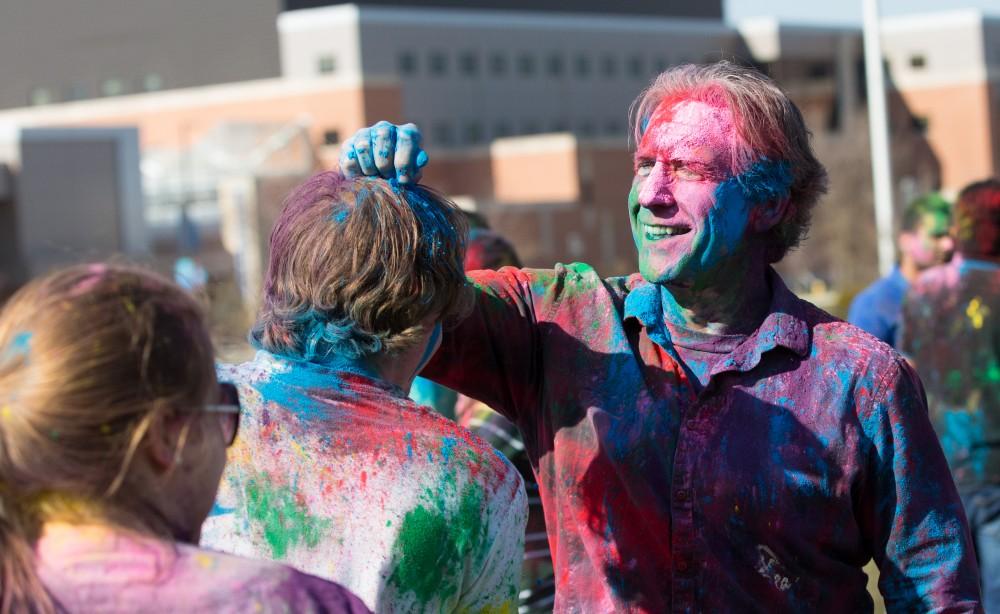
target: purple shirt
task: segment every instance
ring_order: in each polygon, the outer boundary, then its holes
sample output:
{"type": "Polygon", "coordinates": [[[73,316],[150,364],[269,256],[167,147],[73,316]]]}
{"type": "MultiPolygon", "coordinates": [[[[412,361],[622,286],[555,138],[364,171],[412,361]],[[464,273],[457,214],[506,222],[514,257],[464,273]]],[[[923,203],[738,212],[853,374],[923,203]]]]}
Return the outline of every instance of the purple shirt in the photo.
{"type": "Polygon", "coordinates": [[[246,613],[361,614],[370,612],[361,600],[341,586],[272,562],[237,557],[108,526],[49,523],[35,547],[39,575],[62,612],[115,614],[120,613],[246,613]]]}
{"type": "Polygon", "coordinates": [[[442,348],[424,374],[492,406],[519,425],[540,484],[557,576],[556,611],[852,611],[872,611],[862,566],[873,556],[881,570],[880,587],[890,611],[978,611],[978,573],[962,508],[931,425],[919,383],[911,370],[890,347],[792,295],[773,271],[769,276],[773,296],[770,312],[757,331],[711,368],[706,386],[697,394],[677,360],[662,315],[660,288],[638,276],[602,279],[588,265],[574,264],[549,271],[505,269],[472,273],[478,299],[473,314],[445,337],[442,348]]]}
{"type": "Polygon", "coordinates": [[[1000,265],[965,259],[958,254],[951,263],[932,268],[922,274],[908,296],[904,307],[901,348],[913,361],[927,389],[931,419],[940,437],[956,482],[962,490],[1000,484],[1000,265]]]}

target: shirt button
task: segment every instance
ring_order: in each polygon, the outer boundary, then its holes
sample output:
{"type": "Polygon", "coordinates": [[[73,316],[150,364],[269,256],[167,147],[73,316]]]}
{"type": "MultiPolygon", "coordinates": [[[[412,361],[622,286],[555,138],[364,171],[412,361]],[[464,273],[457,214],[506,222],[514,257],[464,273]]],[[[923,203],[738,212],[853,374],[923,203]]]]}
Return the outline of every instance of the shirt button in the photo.
{"type": "Polygon", "coordinates": [[[690,566],[686,559],[680,559],[675,562],[675,567],[678,572],[683,573],[687,572],[690,566]]]}
{"type": "Polygon", "coordinates": [[[675,492],[676,498],[680,501],[684,501],[688,500],[689,496],[688,490],[684,489],[680,489],[675,492]]]}

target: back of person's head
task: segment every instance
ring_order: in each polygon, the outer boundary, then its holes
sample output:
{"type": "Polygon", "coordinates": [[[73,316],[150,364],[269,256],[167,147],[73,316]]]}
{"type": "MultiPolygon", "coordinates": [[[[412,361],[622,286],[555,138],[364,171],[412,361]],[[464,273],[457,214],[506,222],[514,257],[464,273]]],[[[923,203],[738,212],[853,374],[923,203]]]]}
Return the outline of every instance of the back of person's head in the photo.
{"type": "Polygon", "coordinates": [[[915,232],[926,220],[927,216],[938,216],[945,219],[950,219],[952,208],[952,204],[937,192],[930,192],[910,202],[900,218],[900,232],[915,232]]]}
{"type": "Polygon", "coordinates": [[[470,229],[467,252],[465,258],[465,269],[468,271],[484,269],[498,269],[505,266],[522,267],[521,263],[514,247],[506,238],[494,231],[483,228],[470,229]]]}
{"type": "Polygon", "coordinates": [[[308,180],[289,194],[270,237],[270,252],[261,310],[251,333],[251,341],[259,348],[298,360],[322,362],[337,357],[353,360],[399,353],[413,348],[427,333],[421,323],[431,316],[441,321],[465,312],[471,300],[463,270],[467,225],[458,207],[426,186],[407,186],[372,178],[345,178],[335,172],[322,172],[308,180]]]}
{"type": "Polygon", "coordinates": [[[733,115],[739,137],[733,145],[731,165],[739,176],[739,183],[749,202],[759,202],[779,194],[787,196],[789,203],[783,219],[768,234],[769,260],[776,261],[801,242],[807,232],[813,208],[827,189],[827,172],[813,153],[809,140],[810,135],[799,109],[771,79],[756,69],[723,61],[712,64],[676,66],[660,74],[633,103],[631,110],[632,131],[635,142],[640,142],[650,119],[661,104],[691,100],[728,108],[733,115]]]}
{"type": "Polygon", "coordinates": [[[965,257],[992,260],[1000,259],[1000,180],[992,178],[971,184],[962,190],[955,204],[953,224],[957,251],[965,257]]]}
{"type": "Polygon", "coordinates": [[[215,384],[212,346],[196,302],[170,281],[140,269],[114,265],[82,265],[52,273],[29,284],[16,293],[0,313],[0,594],[0,611],[51,611],[52,604],[34,573],[33,545],[45,521],[98,522],[116,514],[118,506],[129,499],[129,468],[152,421],[163,412],[190,410],[203,402],[215,384]]]}

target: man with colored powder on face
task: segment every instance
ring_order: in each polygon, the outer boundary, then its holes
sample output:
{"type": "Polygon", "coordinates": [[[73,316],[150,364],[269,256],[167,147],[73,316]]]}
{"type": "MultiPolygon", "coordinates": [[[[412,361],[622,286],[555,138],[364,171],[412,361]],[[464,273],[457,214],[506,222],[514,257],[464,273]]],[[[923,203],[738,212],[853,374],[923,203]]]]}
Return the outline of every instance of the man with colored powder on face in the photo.
{"type": "Polygon", "coordinates": [[[966,508],[981,569],[984,606],[988,612],[1000,612],[1000,181],[992,179],[970,185],[959,194],[952,231],[958,249],[952,262],[926,271],[916,282],[904,302],[900,349],[912,360],[926,387],[929,411],[966,508]]]}
{"type": "MultiPolygon", "coordinates": [[[[487,403],[519,425],[539,481],[556,571],[558,612],[770,611],[861,612],[873,610],[862,566],[873,557],[880,570],[879,586],[889,611],[981,612],[976,563],[961,503],[928,417],[919,381],[905,361],[885,344],[792,295],[771,266],[802,238],[812,209],[825,188],[825,171],[812,153],[801,113],[776,85],[758,72],[727,63],[677,67],[660,75],[634,104],[635,174],[627,205],[641,271],[628,277],[602,278],[587,264],[557,265],[553,270],[507,269],[470,275],[476,290],[475,310],[445,337],[441,349],[422,374],[487,403]]],[[[391,174],[391,165],[350,158],[372,133],[362,130],[347,145],[341,168],[352,175],[372,166],[391,174]]],[[[415,163],[404,165],[412,181],[415,163]]]]}
{"type": "Polygon", "coordinates": [[[456,206],[427,188],[368,178],[345,179],[338,172],[320,173],[291,192],[273,230],[262,306],[250,340],[260,351],[248,364],[219,366],[220,377],[239,385],[243,409],[240,435],[232,447],[214,511],[204,526],[202,544],[224,551],[277,560],[325,578],[337,578],[376,612],[515,612],[527,509],[522,481],[514,467],[484,441],[405,397],[414,377],[438,348],[443,324],[467,311],[472,294],[464,277],[465,222],[456,206]]]}
{"type": "Polygon", "coordinates": [[[930,193],[912,202],[905,210],[901,222],[901,229],[898,238],[899,261],[890,274],[876,281],[856,296],[851,304],[848,315],[848,321],[890,345],[895,346],[902,302],[908,288],[924,270],[948,261],[955,246],[949,233],[951,222],[951,204],[938,194],[930,193]]]}

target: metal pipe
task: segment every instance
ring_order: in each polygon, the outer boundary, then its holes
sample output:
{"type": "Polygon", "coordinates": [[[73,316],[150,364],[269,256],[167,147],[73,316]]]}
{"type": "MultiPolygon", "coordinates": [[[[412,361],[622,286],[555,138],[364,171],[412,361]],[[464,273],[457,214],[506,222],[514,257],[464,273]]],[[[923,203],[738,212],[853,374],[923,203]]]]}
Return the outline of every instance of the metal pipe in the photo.
{"type": "Polygon", "coordinates": [[[894,264],[892,169],[890,154],[886,86],[880,36],[878,0],[863,0],[864,51],[866,72],[867,95],[872,166],[879,269],[882,275],[889,274],[894,264]]]}

